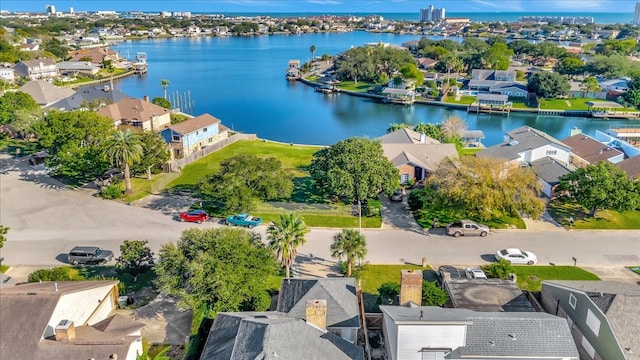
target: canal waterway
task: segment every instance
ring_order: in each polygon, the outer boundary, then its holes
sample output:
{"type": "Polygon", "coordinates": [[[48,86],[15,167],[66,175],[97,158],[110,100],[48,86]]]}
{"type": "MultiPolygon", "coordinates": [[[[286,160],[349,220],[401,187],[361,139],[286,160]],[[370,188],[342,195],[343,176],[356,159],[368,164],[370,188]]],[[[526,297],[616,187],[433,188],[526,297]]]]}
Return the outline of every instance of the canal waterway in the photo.
{"type": "Polygon", "coordinates": [[[355,32],[245,37],[217,37],[152,39],[119,43],[112,48],[123,56],[131,58],[138,52],[147,52],[149,67],[148,74],[126,78],[115,82],[116,88],[133,97],[163,97],[162,79],[169,80],[168,99],[173,100],[178,94],[185,104],[188,99],[194,105],[191,112],[195,115],[208,113],[218,118],[231,129],[247,133],[256,133],[259,137],[277,141],[323,145],[329,145],[347,137],[358,136],[376,137],[384,134],[390,123],[437,123],[452,115],[458,116],[467,122],[469,129],[479,129],[485,133],[485,146],[502,142],[505,131],[527,124],[560,139],[567,137],[572,128],[577,127],[591,135],[596,131],[627,123],[623,120],[600,120],[576,117],[540,116],[533,114],[517,114],[503,115],[475,114],[443,107],[417,104],[410,106],[382,104],[369,99],[340,94],[322,94],[301,83],[285,81],[284,73],[289,59],[299,59],[304,63],[311,57],[310,46],[316,46],[315,56],[326,54],[335,55],[354,46],[361,46],[366,43],[381,42],[399,45],[406,41],[420,39],[415,35],[397,35],[355,31],[355,32]]]}

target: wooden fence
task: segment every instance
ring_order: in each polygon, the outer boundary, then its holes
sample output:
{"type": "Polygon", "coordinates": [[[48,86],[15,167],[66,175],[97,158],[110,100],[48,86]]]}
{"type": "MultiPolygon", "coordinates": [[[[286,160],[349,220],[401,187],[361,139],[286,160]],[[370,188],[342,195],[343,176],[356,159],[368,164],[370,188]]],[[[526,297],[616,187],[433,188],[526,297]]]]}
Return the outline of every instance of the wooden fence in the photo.
{"type": "Polygon", "coordinates": [[[240,140],[256,140],[257,138],[256,134],[236,134],[215,143],[180,159],[173,160],[168,162],[165,167],[165,172],[179,172],[185,166],[199,159],[240,140]]]}

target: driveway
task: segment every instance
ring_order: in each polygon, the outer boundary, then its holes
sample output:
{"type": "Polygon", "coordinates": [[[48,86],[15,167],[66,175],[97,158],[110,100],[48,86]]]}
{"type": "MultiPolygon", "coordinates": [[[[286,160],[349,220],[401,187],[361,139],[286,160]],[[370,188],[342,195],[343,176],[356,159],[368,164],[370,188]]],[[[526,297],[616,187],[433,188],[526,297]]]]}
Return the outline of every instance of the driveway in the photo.
{"type": "Polygon", "coordinates": [[[389,229],[400,229],[413,232],[420,234],[426,235],[429,233],[418,224],[410,211],[407,202],[408,196],[404,196],[402,201],[391,201],[389,197],[383,195],[379,195],[381,206],[382,229],[388,230],[389,229]]]}

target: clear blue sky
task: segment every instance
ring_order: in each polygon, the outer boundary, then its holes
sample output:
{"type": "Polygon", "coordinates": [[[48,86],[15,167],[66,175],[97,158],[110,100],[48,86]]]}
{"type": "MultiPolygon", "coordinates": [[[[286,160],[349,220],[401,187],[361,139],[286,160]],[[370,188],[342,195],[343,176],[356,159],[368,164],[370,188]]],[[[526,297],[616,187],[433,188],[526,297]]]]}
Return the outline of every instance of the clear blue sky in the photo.
{"type": "Polygon", "coordinates": [[[529,12],[533,13],[548,12],[583,12],[633,13],[635,4],[634,0],[435,0],[431,1],[401,0],[181,0],[167,1],[145,0],[114,0],[108,1],[86,0],[67,1],[47,0],[0,0],[0,10],[42,12],[47,4],[55,5],[57,11],[67,12],[71,6],[78,11],[114,10],[119,11],[137,10],[142,11],[180,11],[203,12],[308,12],[337,13],[353,13],[418,12],[420,8],[425,8],[432,4],[437,8],[445,7],[448,12],[529,12]]]}

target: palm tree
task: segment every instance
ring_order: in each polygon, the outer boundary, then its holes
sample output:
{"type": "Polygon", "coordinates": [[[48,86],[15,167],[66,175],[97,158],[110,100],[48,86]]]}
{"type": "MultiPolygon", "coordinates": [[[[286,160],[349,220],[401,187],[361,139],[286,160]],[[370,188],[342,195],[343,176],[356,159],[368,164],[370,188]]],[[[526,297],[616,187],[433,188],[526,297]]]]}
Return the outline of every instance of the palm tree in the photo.
{"type": "Polygon", "coordinates": [[[106,140],[103,154],[106,159],[110,160],[111,164],[123,168],[125,181],[125,190],[127,193],[131,193],[130,166],[141,160],[143,153],[143,149],[138,135],[130,130],[118,131],[108,138],[106,140]]]}
{"type": "Polygon", "coordinates": [[[315,45],[311,45],[310,47],[311,57],[311,61],[312,63],[314,58],[314,54],[316,50],[316,49],[315,45]]]}
{"type": "Polygon", "coordinates": [[[333,257],[341,259],[346,257],[347,263],[347,277],[351,276],[353,264],[355,259],[364,259],[367,253],[365,236],[360,231],[353,229],[343,229],[341,233],[337,233],[334,237],[334,241],[331,247],[331,254],[333,257]]]}
{"type": "Polygon", "coordinates": [[[113,88],[113,74],[115,70],[112,60],[106,59],[105,58],[102,62],[102,65],[105,70],[109,73],[110,77],[110,86],[112,90],[113,88]]]}
{"type": "Polygon", "coordinates": [[[267,234],[269,241],[269,247],[275,251],[278,258],[286,270],[286,278],[290,278],[290,267],[295,261],[297,254],[297,247],[306,244],[305,235],[309,230],[303,220],[299,217],[292,213],[280,215],[279,220],[274,220],[267,230],[267,234]]]}
{"type": "Polygon", "coordinates": [[[164,93],[164,99],[168,98],[167,97],[167,88],[170,83],[170,81],[166,79],[161,79],[161,86],[163,87],[164,93]]]}

